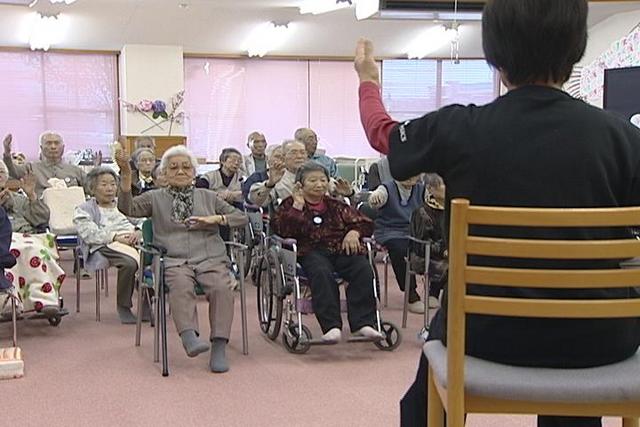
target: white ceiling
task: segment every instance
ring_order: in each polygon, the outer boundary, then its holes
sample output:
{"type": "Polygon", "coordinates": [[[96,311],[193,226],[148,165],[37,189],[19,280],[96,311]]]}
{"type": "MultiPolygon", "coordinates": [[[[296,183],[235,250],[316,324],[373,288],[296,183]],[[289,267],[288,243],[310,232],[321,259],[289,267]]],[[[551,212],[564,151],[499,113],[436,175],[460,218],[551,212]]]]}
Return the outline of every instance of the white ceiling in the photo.
{"type": "MultiPolygon", "coordinates": [[[[429,27],[436,24],[427,21],[379,20],[356,21],[353,10],[342,10],[318,16],[299,15],[297,7],[299,0],[78,0],[70,6],[50,5],[48,0],[41,0],[35,8],[45,12],[61,11],[68,17],[69,27],[64,39],[52,48],[101,50],[120,50],[124,44],[159,44],[182,45],[186,53],[243,54],[242,49],[245,39],[255,25],[266,21],[293,22],[293,35],[282,48],[270,53],[276,55],[315,56],[352,56],[354,43],[362,35],[375,41],[377,55],[385,57],[401,57],[408,42],[429,27]],[[188,4],[186,8],[179,7],[180,3],[188,4]]],[[[28,33],[25,22],[27,15],[34,11],[24,6],[0,4],[0,46],[28,47],[28,33]]],[[[464,23],[461,28],[461,57],[482,57],[480,22],[464,23]]],[[[592,4],[590,22],[591,27],[614,14],[640,9],[639,2],[613,2],[592,4]]],[[[430,56],[449,56],[449,47],[445,46],[430,56]]]]}

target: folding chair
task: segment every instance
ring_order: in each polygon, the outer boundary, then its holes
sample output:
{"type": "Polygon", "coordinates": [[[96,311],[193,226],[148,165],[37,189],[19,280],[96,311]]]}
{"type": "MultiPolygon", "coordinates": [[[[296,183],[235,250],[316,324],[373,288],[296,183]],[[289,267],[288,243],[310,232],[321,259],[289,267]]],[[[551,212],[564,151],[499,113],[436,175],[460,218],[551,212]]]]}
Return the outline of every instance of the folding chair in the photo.
{"type": "MultiPolygon", "coordinates": [[[[74,269],[76,281],[76,312],[80,312],[80,270],[82,255],[80,249],[80,244],[79,237],[73,222],[73,217],[75,208],[85,202],[86,199],[83,187],[71,187],[67,188],[48,188],[43,191],[43,201],[50,210],[49,228],[52,233],[56,235],[56,244],[59,249],[72,249],[74,258],[74,269]]],[[[95,274],[96,276],[96,320],[100,321],[100,289],[105,289],[105,296],[108,297],[108,276],[106,270],[98,269],[95,274]]]]}
{"type": "MultiPolygon", "coordinates": [[[[154,329],[154,362],[159,363],[161,350],[162,354],[162,376],[169,376],[168,365],[166,307],[166,294],[169,290],[165,285],[165,276],[164,278],[166,249],[153,244],[153,234],[152,223],[149,219],[144,222],[142,227],[144,242],[139,248],[140,252],[140,269],[138,275],[138,306],[136,328],[135,346],[141,346],[141,336],[143,299],[146,299],[152,309],[152,317],[151,322],[154,329]],[[152,287],[145,281],[145,266],[152,265],[151,275],[146,277],[151,277],[152,287]],[[158,258],[156,267],[150,258],[158,258]]],[[[240,272],[244,271],[244,253],[249,249],[246,245],[235,242],[224,242],[230,249],[232,269],[239,283],[241,306],[242,338],[243,344],[243,354],[248,356],[248,339],[245,276],[240,272]]]]}
{"type": "Polygon", "coordinates": [[[406,268],[404,282],[405,280],[402,326],[402,328],[406,328],[408,315],[408,311],[410,291],[410,282],[411,276],[419,277],[417,276],[423,276],[423,293],[425,301],[425,308],[423,316],[423,328],[418,334],[419,337],[426,338],[429,328],[429,310],[428,298],[430,286],[429,271],[431,242],[415,238],[411,236],[407,236],[409,242],[405,259],[406,268]],[[411,263],[411,255],[417,245],[422,246],[424,254],[424,273],[413,270],[411,263]]]}
{"type": "Polygon", "coordinates": [[[553,369],[509,366],[464,355],[466,314],[540,318],[586,319],[627,318],[640,317],[640,298],[614,299],[538,299],[476,296],[467,293],[469,284],[497,287],[551,289],[598,289],[631,288],[640,284],[640,269],[543,269],[503,268],[469,265],[468,256],[558,260],[617,260],[640,256],[640,242],[634,238],[611,240],[552,240],[490,237],[470,235],[470,226],[549,227],[603,228],[636,226],[640,217],[640,208],[564,209],[509,208],[470,206],[469,200],[455,199],[452,204],[449,270],[447,348],[439,340],[425,343],[424,351],[429,361],[428,386],[428,427],[443,427],[445,410],[449,427],[464,427],[465,413],[508,413],[568,416],[622,416],[624,427],[638,427],[640,414],[640,353],[619,363],[586,369],[553,369]]]}

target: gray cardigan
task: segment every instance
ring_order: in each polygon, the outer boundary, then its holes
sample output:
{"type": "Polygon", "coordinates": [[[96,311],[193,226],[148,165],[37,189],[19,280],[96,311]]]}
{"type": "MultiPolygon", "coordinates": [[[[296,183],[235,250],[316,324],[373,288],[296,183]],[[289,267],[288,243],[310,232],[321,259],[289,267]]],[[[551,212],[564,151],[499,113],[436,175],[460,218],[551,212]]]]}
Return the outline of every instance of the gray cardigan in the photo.
{"type": "MultiPolygon", "coordinates": [[[[217,225],[201,230],[190,230],[183,224],[174,222],[171,218],[172,206],[172,197],[166,189],[155,189],[133,198],[130,192],[121,192],[118,199],[118,208],[126,215],[132,217],[147,217],[152,218],[154,243],[167,249],[167,255],[165,259],[167,267],[180,265],[187,263],[197,267],[206,261],[221,262],[228,262],[225,245],[220,235],[217,225]]],[[[242,227],[248,223],[248,219],[245,214],[217,197],[215,192],[205,189],[194,190],[193,216],[225,215],[229,227],[242,227]]]]}

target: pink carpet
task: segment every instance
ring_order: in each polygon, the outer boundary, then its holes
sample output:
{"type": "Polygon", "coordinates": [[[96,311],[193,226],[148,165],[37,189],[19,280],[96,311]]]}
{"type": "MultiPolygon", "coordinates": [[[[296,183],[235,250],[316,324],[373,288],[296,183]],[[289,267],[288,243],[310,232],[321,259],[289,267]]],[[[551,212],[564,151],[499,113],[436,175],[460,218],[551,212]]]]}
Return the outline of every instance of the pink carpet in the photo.
{"type": "MultiPolygon", "coordinates": [[[[25,378],[0,382],[4,413],[2,425],[41,426],[265,426],[399,426],[399,400],[414,378],[421,347],[416,335],[421,323],[421,316],[411,315],[400,348],[391,353],[381,351],[369,343],[314,347],[304,356],[287,353],[279,340],[271,342],[261,335],[257,322],[254,286],[248,284],[249,356],[241,354],[241,329],[239,296],[236,300],[236,316],[228,355],[232,369],[226,374],[218,375],[208,372],[208,353],[193,359],[186,358],[172,323],[168,323],[170,334],[169,344],[170,376],[163,379],[158,365],[152,362],[152,329],[145,323],[142,346],[134,347],[135,326],[120,325],[115,314],[115,269],[110,271],[110,297],[102,299],[102,322],[95,322],[94,280],[83,280],[81,296],[81,313],[75,313],[75,282],[69,280],[62,289],[66,305],[72,312],[56,327],[50,327],[46,321],[23,321],[19,323],[19,342],[25,362],[25,378]]],[[[535,425],[534,417],[512,416],[472,416],[466,424],[471,427],[514,427],[535,425]]],[[[385,311],[384,318],[400,325],[402,296],[394,281],[390,286],[389,308],[385,311]]],[[[0,324],[1,346],[10,346],[10,323],[0,324]]],[[[199,306],[200,325],[207,325],[205,300],[199,306]]],[[[314,318],[305,318],[315,337],[320,331],[314,318]]],[[[607,420],[608,427],[621,425],[618,420],[607,420]]],[[[63,266],[72,271],[68,259],[63,266]]],[[[202,328],[206,337],[209,328],[202,328]]]]}

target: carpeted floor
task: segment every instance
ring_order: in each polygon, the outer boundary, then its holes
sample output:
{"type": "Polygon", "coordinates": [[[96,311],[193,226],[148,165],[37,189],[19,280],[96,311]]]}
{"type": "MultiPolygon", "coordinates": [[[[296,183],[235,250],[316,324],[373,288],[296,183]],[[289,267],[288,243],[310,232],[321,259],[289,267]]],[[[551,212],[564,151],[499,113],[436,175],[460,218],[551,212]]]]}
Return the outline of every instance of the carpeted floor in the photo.
{"type": "MultiPolygon", "coordinates": [[[[152,329],[145,323],[142,346],[134,347],[135,326],[121,325],[115,315],[115,269],[110,269],[110,297],[101,299],[102,322],[95,322],[94,279],[82,281],[81,313],[75,313],[75,283],[71,278],[63,288],[66,306],[72,311],[57,328],[49,326],[46,321],[23,321],[19,323],[19,345],[24,352],[25,378],[0,382],[4,412],[2,425],[41,426],[263,426],[347,426],[352,427],[395,426],[399,424],[399,400],[414,377],[421,346],[416,336],[421,324],[421,316],[411,315],[401,347],[394,352],[382,352],[369,343],[314,347],[304,356],[287,353],[280,340],[272,342],[261,336],[256,317],[255,288],[248,283],[248,316],[250,355],[241,355],[240,298],[236,298],[236,316],[228,355],[231,366],[230,372],[220,375],[208,372],[208,353],[192,359],[186,357],[171,321],[169,343],[170,377],[162,378],[158,365],[152,362],[152,329]]],[[[533,417],[471,415],[466,425],[473,427],[515,427],[536,425],[533,417]]],[[[389,306],[383,318],[400,325],[402,296],[394,282],[390,286],[389,306]]],[[[10,345],[11,323],[0,324],[0,338],[4,347],[10,345]]],[[[207,335],[206,302],[203,298],[199,305],[200,324],[207,335]]],[[[315,319],[307,316],[306,323],[315,335],[320,332],[315,319]]],[[[607,426],[620,426],[619,421],[609,420],[607,426]]],[[[70,271],[71,263],[67,260],[62,263],[70,271]]]]}

